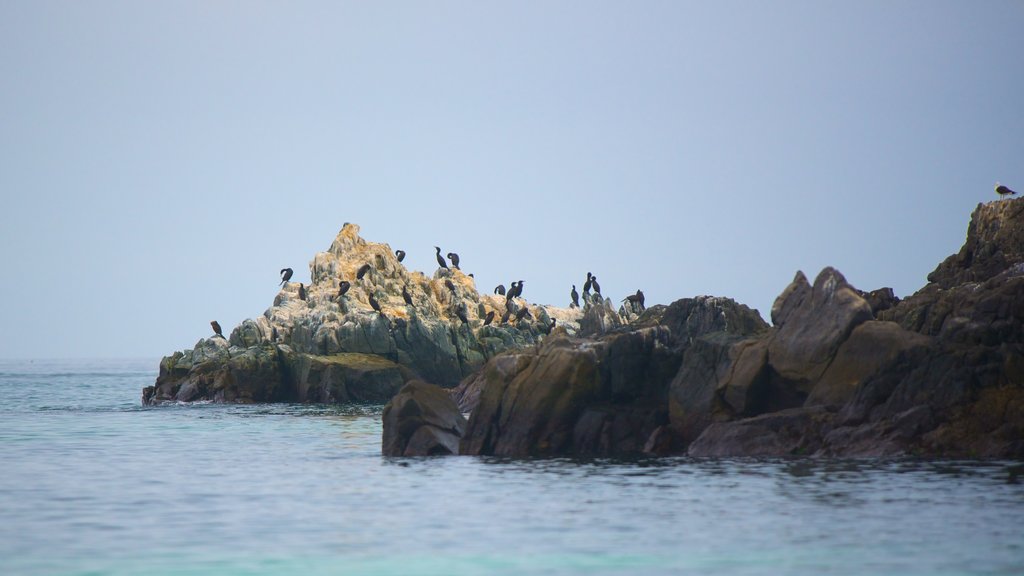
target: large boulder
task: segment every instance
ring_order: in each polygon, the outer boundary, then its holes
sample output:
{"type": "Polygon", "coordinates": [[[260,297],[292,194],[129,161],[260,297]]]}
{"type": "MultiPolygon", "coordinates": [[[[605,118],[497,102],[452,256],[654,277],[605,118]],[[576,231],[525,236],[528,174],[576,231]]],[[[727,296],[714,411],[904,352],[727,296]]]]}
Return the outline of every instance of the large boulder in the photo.
{"type": "Polygon", "coordinates": [[[667,384],[678,367],[679,355],[668,347],[670,332],[662,326],[609,336],[598,341],[572,339],[562,332],[553,334],[531,354],[493,359],[484,370],[484,382],[478,404],[472,414],[461,447],[462,453],[511,456],[584,454],[605,455],[641,452],[657,429],[668,422],[665,407],[667,384]]]}
{"type": "Polygon", "coordinates": [[[768,348],[768,354],[772,368],[782,377],[792,382],[806,394],[825,371],[839,346],[858,325],[873,318],[871,307],[837,270],[828,266],[820,272],[812,286],[808,284],[805,276],[798,272],[793,282],[777,299],[772,311],[773,322],[777,330],[772,336],[768,348]]]}
{"type": "Polygon", "coordinates": [[[405,385],[385,407],[382,416],[383,429],[382,442],[382,451],[385,456],[427,456],[457,454],[460,440],[465,430],[466,421],[447,391],[435,385],[416,380],[405,385]]]}

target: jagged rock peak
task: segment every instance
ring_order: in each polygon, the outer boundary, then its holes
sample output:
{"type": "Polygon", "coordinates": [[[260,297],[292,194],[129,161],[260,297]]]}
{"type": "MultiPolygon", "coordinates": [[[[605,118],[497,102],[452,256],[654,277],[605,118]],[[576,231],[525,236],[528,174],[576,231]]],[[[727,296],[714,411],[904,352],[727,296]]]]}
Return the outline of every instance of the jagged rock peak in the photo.
{"type": "Polygon", "coordinates": [[[946,258],[928,277],[928,281],[936,284],[943,289],[970,282],[983,282],[1024,261],[1024,197],[1017,199],[995,201],[978,205],[972,214],[965,242],[959,252],[946,258]]]}

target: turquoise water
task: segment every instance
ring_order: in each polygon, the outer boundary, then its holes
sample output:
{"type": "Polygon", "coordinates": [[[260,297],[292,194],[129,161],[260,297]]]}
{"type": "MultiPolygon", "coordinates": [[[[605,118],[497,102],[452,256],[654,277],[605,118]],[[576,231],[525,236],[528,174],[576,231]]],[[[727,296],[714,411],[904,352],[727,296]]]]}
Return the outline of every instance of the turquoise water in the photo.
{"type": "Polygon", "coordinates": [[[156,361],[0,362],[0,574],[170,574],[380,574],[384,575],[537,574],[1024,574],[1024,465],[1012,462],[956,462],[760,460],[506,460],[487,458],[386,459],[380,456],[380,408],[295,405],[224,406],[211,404],[141,407],[140,390],[155,379],[156,361]]]}

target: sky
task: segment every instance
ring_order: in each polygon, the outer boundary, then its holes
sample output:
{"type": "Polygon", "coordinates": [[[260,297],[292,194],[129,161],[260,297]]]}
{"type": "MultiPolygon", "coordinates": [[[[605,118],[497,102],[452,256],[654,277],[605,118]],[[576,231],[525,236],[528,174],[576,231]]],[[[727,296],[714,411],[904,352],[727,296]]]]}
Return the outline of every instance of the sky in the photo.
{"type": "Polygon", "coordinates": [[[0,302],[3,318],[0,358],[154,358],[193,346],[215,318],[228,330],[272,305],[282,267],[295,268],[294,281],[309,281],[309,262],[329,246],[344,222],[358,223],[364,238],[406,250],[408,268],[434,273],[434,245],[456,252],[483,292],[521,278],[530,302],[565,306],[590,270],[615,302],[642,288],[650,305],[705,294],[732,298],[770,316],[771,304],[800,269],[812,279],[825,266],[835,266],[857,288],[893,287],[899,297],[914,293],[940,261],[961,248],[973,207],[995,199],[995,181],[1024,190],[1024,1],[698,2],[492,2],[28,1],[0,0],[0,302]]]}

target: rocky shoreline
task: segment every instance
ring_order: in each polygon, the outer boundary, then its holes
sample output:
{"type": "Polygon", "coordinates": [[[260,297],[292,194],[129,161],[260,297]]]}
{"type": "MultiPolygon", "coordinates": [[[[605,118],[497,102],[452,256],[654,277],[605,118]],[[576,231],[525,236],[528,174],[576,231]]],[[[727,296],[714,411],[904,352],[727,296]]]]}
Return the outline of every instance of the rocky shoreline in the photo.
{"type": "Polygon", "coordinates": [[[229,337],[201,340],[194,348],[163,359],[158,381],[143,392],[144,403],[206,399],[215,401],[390,402],[385,409],[383,452],[387,455],[480,454],[508,456],[625,455],[892,457],[897,456],[1024,458],[1024,198],[982,204],[973,212],[964,247],[939,265],[921,290],[901,301],[888,288],[865,292],[852,287],[838,270],[826,267],[811,282],[800,272],[773,304],[770,327],[757,312],[724,297],[686,298],[636,314],[597,297],[580,308],[537,307],[517,299],[515,305],[528,307],[533,318],[514,324],[482,326],[488,311],[504,311],[505,298],[478,294],[471,278],[456,270],[439,269],[432,278],[406,271],[386,245],[366,243],[351,224],[343,229],[328,252],[317,255],[311,264],[313,283],[304,302],[288,286],[262,317],[242,323],[229,337]],[[352,300],[333,300],[340,279],[354,279],[355,270],[368,261],[374,266],[367,283],[353,281],[352,300]],[[414,306],[399,305],[403,285],[414,295],[414,306]],[[381,302],[383,315],[369,308],[368,293],[381,302]],[[464,324],[452,311],[460,307],[469,322],[464,324]]]}

